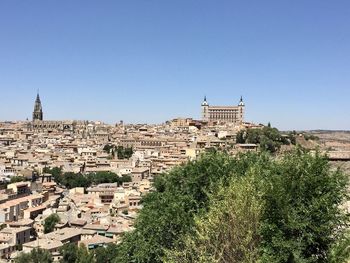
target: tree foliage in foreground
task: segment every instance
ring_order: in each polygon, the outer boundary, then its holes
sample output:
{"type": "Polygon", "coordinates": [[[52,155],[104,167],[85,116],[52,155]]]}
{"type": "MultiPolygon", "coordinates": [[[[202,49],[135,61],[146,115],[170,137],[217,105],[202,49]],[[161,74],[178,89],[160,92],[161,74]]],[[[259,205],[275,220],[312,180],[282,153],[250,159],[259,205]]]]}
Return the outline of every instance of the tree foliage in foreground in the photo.
{"type": "Polygon", "coordinates": [[[349,262],[350,248],[350,229],[346,229],[348,230],[338,239],[336,243],[333,244],[330,253],[329,257],[329,261],[330,263],[349,262]]]}
{"type": "Polygon", "coordinates": [[[40,248],[35,248],[29,253],[22,253],[16,258],[15,263],[49,263],[53,262],[51,255],[48,251],[40,248]]]}
{"type": "MultiPolygon", "coordinates": [[[[95,249],[89,250],[84,244],[78,245],[74,243],[68,243],[64,245],[59,249],[62,258],[58,261],[61,263],[112,263],[116,256],[117,251],[118,251],[116,243],[111,243],[105,246],[102,246],[95,249]]],[[[15,263],[49,263],[53,262],[51,254],[46,250],[39,248],[38,249],[34,249],[29,253],[22,253],[16,258],[15,263]]]]}
{"type": "Polygon", "coordinates": [[[187,235],[185,238],[185,245],[177,249],[167,251],[166,262],[180,262],[184,263],[199,262],[205,263],[226,262],[258,262],[259,254],[258,246],[260,241],[259,230],[259,222],[261,219],[263,203],[261,192],[253,181],[254,177],[248,176],[247,177],[233,178],[228,187],[220,187],[218,193],[212,196],[209,212],[204,216],[195,218],[196,231],[195,235],[187,235]]]}
{"type": "MultiPolygon", "coordinates": [[[[318,154],[313,155],[298,149],[279,158],[273,158],[265,153],[250,153],[237,156],[233,158],[223,153],[210,153],[195,161],[174,169],[156,180],[155,185],[156,191],[147,195],[143,200],[143,208],[137,218],[134,231],[126,235],[119,246],[115,262],[223,262],[311,262],[344,262],[335,256],[337,251],[347,241],[344,234],[349,222],[348,217],[340,206],[347,198],[348,177],[340,171],[332,171],[326,159],[318,154]]],[[[349,255],[341,255],[344,259],[349,255]]]]}
{"type": "Polygon", "coordinates": [[[260,179],[266,181],[264,188],[264,199],[266,203],[260,230],[262,239],[261,244],[261,262],[329,262],[330,254],[332,247],[342,236],[349,223],[349,219],[341,206],[348,197],[347,191],[348,177],[339,170],[333,172],[327,160],[323,156],[308,154],[298,148],[295,152],[288,154],[278,161],[271,161],[274,165],[269,175],[260,179]]]}
{"type": "Polygon", "coordinates": [[[78,246],[75,244],[69,243],[64,245],[64,246],[60,248],[60,252],[62,256],[60,263],[111,263],[115,257],[117,252],[117,248],[116,244],[112,243],[104,247],[99,247],[93,250],[89,250],[83,245],[78,246]]]}

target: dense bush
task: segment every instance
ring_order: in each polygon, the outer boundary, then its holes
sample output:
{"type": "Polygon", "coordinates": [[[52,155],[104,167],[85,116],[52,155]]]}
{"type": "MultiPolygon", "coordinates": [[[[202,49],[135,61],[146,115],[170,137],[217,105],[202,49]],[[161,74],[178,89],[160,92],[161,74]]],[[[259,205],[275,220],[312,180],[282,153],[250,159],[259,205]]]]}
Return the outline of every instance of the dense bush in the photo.
{"type": "Polygon", "coordinates": [[[332,262],[342,262],[340,258],[334,260],[335,251],[348,240],[344,234],[349,222],[346,213],[341,209],[341,204],[347,199],[347,178],[340,170],[332,172],[326,159],[318,154],[312,155],[298,148],[297,150],[275,159],[264,153],[258,154],[250,153],[237,156],[233,158],[221,153],[210,153],[195,161],[174,169],[167,174],[158,178],[155,183],[156,191],[147,195],[143,200],[143,207],[136,221],[134,231],[126,235],[119,246],[115,262],[259,262],[332,262]]]}
{"type": "Polygon", "coordinates": [[[331,171],[328,161],[322,156],[308,154],[298,148],[295,152],[288,154],[278,161],[271,161],[274,167],[268,175],[261,178],[267,182],[264,186],[264,198],[265,202],[263,218],[260,230],[262,239],[261,244],[261,262],[328,262],[332,246],[341,239],[349,221],[347,216],[340,206],[348,198],[347,193],[348,177],[340,171],[331,171]]]}
{"type": "Polygon", "coordinates": [[[184,263],[201,262],[256,262],[259,257],[259,244],[260,240],[259,229],[259,225],[262,215],[262,210],[263,204],[261,192],[253,181],[255,177],[250,176],[233,178],[228,187],[221,186],[217,194],[212,195],[208,213],[202,216],[196,216],[195,225],[196,233],[184,236],[184,244],[172,250],[167,251],[166,256],[166,262],[180,262],[184,263]]]}
{"type": "Polygon", "coordinates": [[[183,243],[183,235],[193,232],[195,223],[194,216],[206,213],[208,208],[210,195],[217,192],[220,183],[227,184],[233,172],[238,176],[242,176],[248,168],[250,163],[258,161],[258,156],[253,154],[241,155],[239,159],[234,159],[225,154],[213,152],[205,155],[197,161],[191,162],[184,166],[175,168],[165,175],[160,177],[155,181],[154,185],[157,191],[153,193],[148,194],[143,201],[143,208],[136,221],[135,227],[135,231],[125,237],[120,246],[120,254],[117,262],[130,262],[127,260],[132,260],[136,262],[161,262],[164,255],[164,249],[170,249],[179,244],[183,243]]]}

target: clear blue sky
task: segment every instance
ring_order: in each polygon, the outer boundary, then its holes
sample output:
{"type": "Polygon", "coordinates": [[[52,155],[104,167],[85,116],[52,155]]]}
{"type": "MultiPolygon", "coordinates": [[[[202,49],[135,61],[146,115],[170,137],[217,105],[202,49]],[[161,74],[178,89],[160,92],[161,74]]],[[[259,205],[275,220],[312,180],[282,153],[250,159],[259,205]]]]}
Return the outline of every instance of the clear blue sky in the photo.
{"type": "Polygon", "coordinates": [[[209,103],[219,105],[237,104],[242,94],[246,104],[246,120],[261,123],[269,123],[281,129],[350,129],[350,0],[323,1],[317,0],[233,1],[180,0],[106,1],[67,1],[32,1],[2,0],[0,4],[0,120],[23,120],[31,117],[37,89],[39,89],[43,105],[45,119],[78,119],[101,120],[112,124],[119,121],[159,123],[178,116],[200,118],[200,106],[203,96],[207,95],[209,103]]]}

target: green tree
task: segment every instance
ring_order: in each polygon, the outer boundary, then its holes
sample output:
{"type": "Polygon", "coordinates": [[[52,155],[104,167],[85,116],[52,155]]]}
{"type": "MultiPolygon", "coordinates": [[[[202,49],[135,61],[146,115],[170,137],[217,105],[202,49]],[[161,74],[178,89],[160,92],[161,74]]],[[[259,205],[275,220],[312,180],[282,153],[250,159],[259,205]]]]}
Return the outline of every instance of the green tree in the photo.
{"type": "Polygon", "coordinates": [[[118,183],[118,185],[120,185],[124,182],[131,182],[131,177],[126,175],[125,175],[121,177],[116,174],[112,172],[97,172],[95,173],[91,173],[86,176],[86,178],[88,182],[89,185],[93,184],[110,183],[118,183]]]}
{"type": "Polygon", "coordinates": [[[106,151],[104,152],[110,153],[111,149],[113,149],[114,146],[110,144],[106,144],[103,149],[103,151],[106,151]]]}
{"type": "Polygon", "coordinates": [[[91,183],[87,177],[80,173],[67,172],[62,175],[61,181],[60,183],[70,189],[72,188],[79,187],[83,187],[85,188],[90,186],[91,184],[91,183]]]}
{"type": "Polygon", "coordinates": [[[260,179],[266,181],[264,193],[265,206],[262,218],[260,232],[262,237],[261,246],[261,262],[328,262],[332,247],[343,235],[349,220],[341,206],[347,198],[347,189],[348,181],[347,176],[338,170],[333,172],[325,157],[318,155],[311,155],[300,148],[286,155],[280,161],[274,161],[274,167],[267,177],[260,179]]]}
{"type": "Polygon", "coordinates": [[[109,251],[105,250],[107,249],[103,247],[99,247],[95,249],[94,254],[95,252],[95,257],[96,263],[105,263],[112,262],[110,261],[114,259],[110,259],[110,256],[109,251]]]}
{"type": "Polygon", "coordinates": [[[155,191],[144,197],[142,201],[144,207],[136,219],[134,231],[125,235],[120,245],[114,262],[123,263],[129,262],[152,263],[163,262],[164,258],[172,262],[277,262],[281,263],[298,262],[329,262],[333,258],[345,258],[346,255],[334,256],[346,246],[345,232],[350,220],[341,205],[348,199],[348,179],[340,170],[332,171],[326,159],[317,153],[311,154],[298,148],[290,153],[275,158],[265,152],[241,154],[233,158],[218,152],[211,152],[192,162],[180,167],[175,168],[168,173],[158,177],[154,183],[155,191]]]}
{"type": "Polygon", "coordinates": [[[76,262],[78,255],[77,257],[77,252],[78,248],[76,244],[72,243],[68,243],[64,245],[60,248],[60,252],[62,256],[62,257],[60,260],[61,263],[72,263],[76,262]]]}
{"type": "Polygon", "coordinates": [[[115,157],[115,150],[113,148],[111,151],[111,155],[114,160],[115,157]]]}
{"type": "Polygon", "coordinates": [[[14,183],[19,182],[26,181],[26,178],[22,176],[12,176],[10,180],[10,183],[14,183]]]}
{"type": "Polygon", "coordinates": [[[259,145],[260,143],[260,149],[266,151],[273,153],[277,151],[280,145],[279,144],[275,142],[271,139],[265,136],[261,136],[259,140],[260,140],[259,145]]]}
{"type": "Polygon", "coordinates": [[[133,149],[130,147],[124,148],[123,146],[119,146],[114,150],[116,150],[118,159],[128,159],[132,156],[133,152],[133,149]]]}
{"type": "Polygon", "coordinates": [[[259,144],[260,140],[260,137],[262,133],[262,130],[260,129],[248,129],[247,132],[246,139],[246,143],[259,144]]]}
{"type": "Polygon", "coordinates": [[[253,154],[239,155],[239,158],[234,159],[225,154],[217,152],[212,152],[203,156],[198,160],[191,162],[184,166],[174,168],[169,173],[157,178],[154,184],[156,191],[146,195],[142,201],[143,207],[139,214],[135,224],[135,230],[131,233],[126,234],[119,248],[120,252],[115,262],[121,263],[126,262],[162,262],[165,249],[172,249],[174,246],[183,242],[182,236],[189,233],[193,233],[195,221],[194,216],[207,210],[209,202],[209,196],[217,191],[219,182],[226,184],[233,173],[239,176],[243,175],[248,167],[248,164],[258,157],[253,154]]]}
{"type": "Polygon", "coordinates": [[[94,254],[90,252],[84,244],[80,244],[77,251],[77,258],[75,263],[94,263],[94,254]]]}
{"type": "Polygon", "coordinates": [[[21,252],[17,257],[15,260],[15,263],[28,263],[32,262],[31,256],[30,253],[27,253],[21,252]]]}
{"type": "Polygon", "coordinates": [[[228,263],[243,262],[256,263],[259,257],[259,244],[260,240],[259,227],[263,206],[262,195],[254,181],[254,174],[246,177],[234,177],[228,186],[221,186],[217,194],[214,194],[210,203],[209,212],[203,216],[197,216],[195,227],[197,233],[185,236],[185,244],[173,250],[168,251],[166,257],[165,262],[174,263],[178,262],[187,263],[198,262],[205,263],[228,263]]]}
{"type": "Polygon", "coordinates": [[[280,149],[281,145],[295,144],[295,135],[289,134],[287,137],[282,135],[277,128],[273,128],[270,126],[266,126],[260,129],[255,128],[253,129],[242,130],[237,133],[236,140],[237,143],[249,143],[258,144],[261,150],[270,152],[274,153],[280,149]]]}
{"type": "Polygon", "coordinates": [[[331,263],[348,263],[350,259],[350,229],[347,229],[343,236],[334,244],[333,245],[330,252],[329,261],[331,263]]]}
{"type": "Polygon", "coordinates": [[[21,253],[15,260],[16,263],[49,263],[53,262],[51,254],[46,250],[39,248],[35,248],[29,253],[21,253]]]}
{"type": "Polygon", "coordinates": [[[124,182],[131,182],[132,180],[131,176],[129,175],[124,175],[118,178],[118,182],[121,186],[124,182]]]}
{"type": "Polygon", "coordinates": [[[61,257],[60,263],[95,263],[94,253],[92,251],[88,250],[86,246],[84,244],[80,244],[80,246],[75,245],[77,244],[69,243],[71,244],[66,244],[62,247],[60,248],[60,252],[62,255],[62,259],[61,257]]]}
{"type": "Polygon", "coordinates": [[[291,131],[293,132],[289,132],[289,134],[288,139],[289,139],[291,144],[295,145],[296,143],[296,135],[297,137],[296,131],[291,131]]]}
{"type": "Polygon", "coordinates": [[[111,183],[118,183],[118,185],[120,185],[124,182],[131,182],[131,177],[126,175],[121,177],[116,174],[112,172],[97,172],[86,174],[67,172],[60,176],[60,184],[70,189],[73,188],[78,187],[82,187],[86,188],[92,185],[92,184],[111,183]]]}
{"type": "Polygon", "coordinates": [[[50,215],[44,220],[44,233],[49,233],[53,231],[55,227],[56,224],[60,222],[60,217],[55,213],[50,215]]]}
{"type": "Polygon", "coordinates": [[[61,179],[62,173],[62,169],[60,167],[56,167],[50,168],[48,167],[44,167],[43,172],[44,173],[48,173],[52,175],[54,179],[55,182],[57,183],[61,183],[62,177],[61,179]]]}
{"type": "Polygon", "coordinates": [[[245,140],[244,136],[245,130],[241,130],[237,133],[236,138],[236,143],[241,143],[239,144],[245,143],[245,140]]]}
{"type": "Polygon", "coordinates": [[[95,254],[95,259],[96,263],[112,263],[118,252],[118,248],[116,244],[112,243],[110,244],[109,244],[105,247],[99,247],[94,250],[95,254]]]}

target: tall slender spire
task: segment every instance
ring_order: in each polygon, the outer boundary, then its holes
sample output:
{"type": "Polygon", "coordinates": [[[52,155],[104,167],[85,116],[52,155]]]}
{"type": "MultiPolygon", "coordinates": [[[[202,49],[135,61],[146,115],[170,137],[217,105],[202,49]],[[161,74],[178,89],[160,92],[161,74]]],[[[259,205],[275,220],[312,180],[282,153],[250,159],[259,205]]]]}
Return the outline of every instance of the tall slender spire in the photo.
{"type": "Polygon", "coordinates": [[[38,120],[43,120],[43,115],[42,106],[39,94],[39,92],[38,90],[34,106],[33,117],[33,121],[38,120]]]}
{"type": "Polygon", "coordinates": [[[239,106],[244,106],[244,104],[242,96],[240,98],[239,106]]]}
{"type": "Polygon", "coordinates": [[[206,96],[205,94],[204,99],[201,105],[204,106],[208,106],[208,102],[207,101],[206,96]]]}

